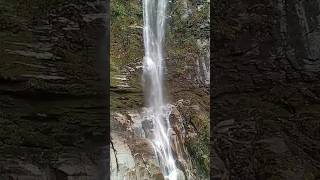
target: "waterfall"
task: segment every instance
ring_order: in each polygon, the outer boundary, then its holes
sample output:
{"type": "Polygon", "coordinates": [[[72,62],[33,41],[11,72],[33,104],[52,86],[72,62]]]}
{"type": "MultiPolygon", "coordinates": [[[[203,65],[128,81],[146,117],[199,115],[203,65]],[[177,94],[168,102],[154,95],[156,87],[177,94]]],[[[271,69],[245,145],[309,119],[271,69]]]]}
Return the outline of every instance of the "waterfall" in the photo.
{"type": "Polygon", "coordinates": [[[163,83],[164,55],[163,49],[165,37],[165,24],[166,14],[167,0],[143,0],[143,11],[144,25],[143,32],[145,55],[143,65],[144,88],[145,88],[146,99],[147,107],[146,118],[150,119],[153,125],[151,139],[161,170],[166,179],[173,180],[178,180],[178,172],[172,152],[171,148],[170,137],[172,131],[170,127],[169,117],[170,113],[170,106],[165,104],[163,93],[163,83]]]}

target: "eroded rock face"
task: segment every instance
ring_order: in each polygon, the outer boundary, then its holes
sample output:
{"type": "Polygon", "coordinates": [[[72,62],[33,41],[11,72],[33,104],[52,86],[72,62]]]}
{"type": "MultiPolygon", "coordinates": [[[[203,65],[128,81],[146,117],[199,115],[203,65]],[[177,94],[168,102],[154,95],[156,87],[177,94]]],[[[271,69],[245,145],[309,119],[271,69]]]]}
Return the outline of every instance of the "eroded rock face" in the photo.
{"type": "Polygon", "coordinates": [[[111,170],[111,179],[119,180],[124,179],[161,179],[161,174],[163,180],[163,176],[160,169],[157,164],[156,159],[152,145],[150,140],[146,138],[142,125],[143,119],[137,111],[135,112],[130,112],[127,114],[123,115],[119,113],[113,114],[111,124],[114,125],[119,126],[123,129],[118,129],[112,128],[111,139],[111,145],[110,150],[111,162],[110,166],[111,170]]]}
{"type": "Polygon", "coordinates": [[[320,145],[318,136],[319,124],[319,71],[319,23],[320,1],[295,0],[291,1],[279,0],[271,1],[248,1],[236,0],[216,2],[212,8],[216,13],[213,29],[214,34],[212,58],[211,56],[213,74],[211,82],[213,92],[212,101],[214,109],[213,120],[213,140],[211,148],[215,150],[215,153],[224,164],[221,168],[226,169],[227,175],[219,170],[215,164],[212,168],[212,175],[218,178],[243,179],[319,179],[320,145]]]}
{"type": "MultiPolygon", "coordinates": [[[[144,112],[132,111],[112,114],[112,120],[111,124],[112,130],[112,146],[110,147],[111,165],[111,175],[112,179],[121,179],[125,178],[132,179],[158,179],[164,178],[161,172],[151,140],[153,128],[152,122],[143,117],[144,112]]],[[[178,109],[194,109],[194,113],[200,110],[192,106],[186,106],[184,100],[180,100],[176,105],[170,105],[171,110],[170,117],[170,121],[172,129],[171,139],[171,146],[177,166],[179,170],[179,174],[180,179],[205,179],[205,176],[202,175],[195,166],[198,166],[194,162],[189,153],[187,148],[192,141],[199,138],[197,130],[192,122],[185,118],[178,109]]]]}
{"type": "MultiPolygon", "coordinates": [[[[2,168],[1,174],[0,178],[5,179],[10,179],[33,180],[31,179],[39,180],[48,179],[52,180],[59,179],[66,179],[70,180],[83,179],[91,179],[89,180],[103,179],[106,175],[101,173],[101,166],[104,166],[100,163],[105,163],[105,161],[101,155],[100,156],[101,152],[97,152],[94,154],[93,152],[87,153],[82,152],[77,149],[73,150],[71,148],[69,152],[65,152],[57,157],[54,162],[54,166],[49,164],[53,164],[52,159],[42,159],[47,162],[42,162],[38,160],[39,156],[45,156],[46,152],[39,152],[39,150],[35,152],[30,151],[30,148],[23,151],[29,151],[29,156],[23,156],[18,154],[17,152],[11,154],[15,155],[19,155],[20,160],[16,156],[8,157],[1,157],[0,164],[2,168]],[[30,158],[32,155],[37,157],[33,158],[30,158]]],[[[20,152],[23,150],[19,149],[17,150],[20,152]]],[[[9,153],[4,154],[8,155],[9,153]]]]}
{"type": "MultiPolygon", "coordinates": [[[[209,141],[209,73],[210,69],[209,62],[209,5],[208,1],[194,1],[187,0],[183,1],[171,1],[168,9],[165,52],[166,56],[165,61],[165,74],[164,85],[166,102],[170,102],[172,109],[170,117],[170,121],[172,129],[171,136],[172,148],[176,163],[179,169],[180,179],[208,179],[209,159],[209,151],[208,147],[209,141]]],[[[126,2],[120,1],[111,1],[111,7],[114,13],[111,31],[113,35],[111,41],[111,64],[112,74],[111,81],[112,85],[111,94],[112,117],[114,125],[111,126],[113,132],[117,132],[116,136],[123,135],[129,140],[125,142],[133,155],[134,149],[133,142],[144,142],[147,138],[152,138],[153,130],[152,121],[143,118],[143,113],[145,104],[143,99],[142,84],[143,79],[142,75],[143,42],[141,25],[143,24],[141,11],[142,6],[141,2],[135,1],[126,2]],[[125,12],[130,12],[129,18],[125,12]]],[[[157,162],[153,151],[149,150],[150,156],[150,162],[157,162]]],[[[136,163],[142,160],[135,159],[136,163]]]]}
{"type": "Polygon", "coordinates": [[[50,1],[26,1],[15,0],[11,1],[0,1],[0,111],[0,179],[53,179],[106,179],[107,146],[106,137],[107,124],[106,120],[108,116],[107,107],[106,68],[99,69],[107,66],[106,47],[106,11],[104,1],[81,1],[77,0],[63,1],[56,0],[50,1]]]}

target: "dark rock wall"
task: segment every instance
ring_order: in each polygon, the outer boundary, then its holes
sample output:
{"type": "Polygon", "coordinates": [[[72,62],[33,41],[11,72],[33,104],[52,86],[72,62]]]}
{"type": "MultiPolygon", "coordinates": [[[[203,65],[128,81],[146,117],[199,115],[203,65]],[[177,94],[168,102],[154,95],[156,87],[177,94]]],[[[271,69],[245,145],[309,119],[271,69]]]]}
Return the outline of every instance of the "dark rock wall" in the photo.
{"type": "Polygon", "coordinates": [[[106,175],[106,159],[108,152],[106,145],[108,110],[107,112],[108,98],[107,90],[108,76],[107,69],[108,65],[107,56],[107,30],[106,14],[107,2],[96,0],[87,1],[71,0],[66,1],[56,0],[51,1],[29,0],[24,1],[18,0],[7,1],[0,0],[0,127],[0,179],[16,178],[21,179],[65,179],[69,177],[86,177],[90,179],[104,179],[106,175]]]}
{"type": "Polygon", "coordinates": [[[320,38],[320,0],[264,0],[252,1],[234,0],[212,2],[212,38],[211,44],[212,50],[211,56],[212,74],[211,81],[213,110],[211,127],[212,133],[211,174],[218,179],[320,179],[320,120],[320,99],[319,95],[320,85],[320,38]]]}

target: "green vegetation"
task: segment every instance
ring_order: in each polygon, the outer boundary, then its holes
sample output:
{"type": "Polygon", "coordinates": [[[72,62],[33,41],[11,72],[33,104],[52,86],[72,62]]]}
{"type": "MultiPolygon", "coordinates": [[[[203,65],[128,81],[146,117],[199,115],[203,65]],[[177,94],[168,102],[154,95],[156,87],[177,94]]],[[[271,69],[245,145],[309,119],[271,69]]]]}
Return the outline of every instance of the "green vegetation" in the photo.
{"type": "MultiPolygon", "coordinates": [[[[184,5],[182,1],[171,2],[168,10],[171,14],[168,20],[166,43],[166,49],[168,60],[168,78],[173,80],[167,81],[169,96],[176,96],[171,100],[176,100],[176,98],[186,99],[190,100],[192,104],[200,105],[202,110],[197,112],[191,120],[198,129],[201,129],[197,137],[190,139],[187,143],[188,148],[194,164],[204,176],[208,176],[209,168],[209,119],[207,109],[202,107],[209,107],[208,95],[202,90],[196,89],[192,86],[192,82],[181,81],[179,78],[193,73],[195,68],[185,68],[193,65],[200,56],[201,52],[197,46],[197,39],[209,37],[209,29],[199,29],[201,25],[208,23],[209,17],[209,4],[204,4],[201,10],[198,10],[196,5],[189,1],[188,2],[193,13],[186,19],[181,18],[185,13],[184,5]],[[176,88],[180,88],[185,86],[189,92],[175,93],[176,88]]],[[[131,109],[141,108],[143,105],[143,97],[141,83],[141,77],[137,75],[130,75],[128,80],[132,91],[124,90],[115,87],[121,82],[113,77],[122,73],[121,70],[126,66],[141,61],[143,57],[143,43],[142,30],[143,22],[141,1],[135,1],[113,0],[111,4],[111,60],[110,64],[111,74],[111,85],[113,89],[111,89],[111,111],[125,111],[131,109]]]]}
{"type": "Polygon", "coordinates": [[[198,39],[205,39],[209,38],[209,27],[204,27],[204,25],[208,24],[210,11],[209,10],[209,3],[205,3],[201,9],[197,8],[196,4],[191,1],[186,1],[188,5],[188,10],[184,7],[183,1],[177,1],[171,5],[171,17],[169,21],[169,30],[166,45],[168,54],[170,61],[175,62],[173,67],[169,67],[169,74],[173,77],[171,81],[167,83],[172,95],[176,99],[183,99],[188,98],[193,105],[200,105],[201,110],[193,113],[191,120],[194,126],[199,130],[198,135],[187,142],[187,147],[195,166],[204,176],[208,176],[209,170],[209,148],[210,136],[209,129],[210,131],[209,114],[209,97],[203,90],[193,87],[191,82],[182,81],[180,78],[184,79],[187,74],[191,75],[195,73],[195,69],[194,65],[200,57],[202,52],[199,48],[196,43],[198,39]],[[182,87],[184,89],[180,92],[182,87]]]}
{"type": "Polygon", "coordinates": [[[121,67],[130,63],[137,62],[143,58],[143,51],[142,30],[138,27],[142,27],[142,13],[138,3],[134,2],[121,0],[115,1],[115,0],[111,2],[111,15],[112,13],[111,21],[111,70],[115,71],[117,69],[121,67]]]}
{"type": "Polygon", "coordinates": [[[196,138],[191,139],[187,144],[188,150],[192,157],[198,171],[203,173],[206,177],[208,175],[209,171],[210,159],[209,155],[210,129],[210,123],[209,118],[207,114],[201,114],[199,115],[195,115],[191,120],[198,129],[199,131],[198,137],[196,138]]]}
{"type": "MultiPolygon", "coordinates": [[[[119,84],[119,80],[114,77],[121,74],[121,70],[126,66],[130,64],[133,64],[142,60],[144,52],[143,47],[142,27],[143,22],[141,5],[137,2],[133,1],[117,0],[113,0],[110,5],[111,7],[111,45],[110,72],[111,76],[110,81],[111,87],[115,87],[119,84]]],[[[128,76],[128,83],[130,87],[134,89],[134,92],[122,91],[117,91],[112,92],[111,99],[111,110],[130,109],[142,105],[141,84],[141,79],[137,74],[128,76]]]]}

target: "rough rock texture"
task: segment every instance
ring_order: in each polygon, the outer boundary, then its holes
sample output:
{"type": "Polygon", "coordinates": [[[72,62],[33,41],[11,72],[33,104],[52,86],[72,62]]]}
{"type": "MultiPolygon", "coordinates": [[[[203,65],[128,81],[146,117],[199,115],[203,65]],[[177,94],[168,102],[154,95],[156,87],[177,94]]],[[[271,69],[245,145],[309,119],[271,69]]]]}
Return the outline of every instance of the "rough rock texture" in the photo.
{"type": "MultiPolygon", "coordinates": [[[[122,114],[120,113],[112,113],[111,126],[112,126],[110,154],[111,162],[111,179],[117,180],[126,179],[162,179],[164,178],[158,165],[156,156],[149,137],[152,136],[152,122],[144,117],[146,108],[140,112],[136,111],[127,111],[122,114]]],[[[192,164],[189,151],[188,153],[187,144],[189,140],[198,138],[198,133],[195,127],[190,124],[181,114],[178,109],[181,108],[191,110],[196,113],[200,113],[192,107],[188,107],[185,102],[180,101],[175,105],[171,105],[171,110],[170,121],[173,129],[171,137],[172,147],[177,166],[179,169],[180,176],[179,180],[190,179],[200,179],[195,176],[197,169],[192,164]]]]}
{"type": "Polygon", "coordinates": [[[30,0],[25,1],[19,0],[0,0],[0,137],[0,179],[17,179],[21,180],[34,179],[49,179],[56,180],[85,178],[90,179],[106,179],[106,166],[108,150],[106,141],[107,129],[107,89],[106,70],[107,64],[106,33],[107,29],[105,20],[106,14],[105,1],[55,0],[50,1],[30,0]]]}
{"type": "Polygon", "coordinates": [[[131,112],[125,115],[117,113],[112,115],[111,125],[118,128],[122,128],[122,130],[113,128],[111,135],[111,143],[112,143],[110,151],[111,165],[111,179],[115,180],[128,179],[164,179],[160,169],[157,164],[153,148],[151,143],[146,137],[147,131],[141,116],[139,112],[131,112]]]}
{"type": "Polygon", "coordinates": [[[213,75],[211,80],[213,113],[212,130],[211,176],[219,179],[320,179],[320,174],[320,120],[320,99],[319,95],[320,91],[320,51],[319,47],[320,43],[320,0],[263,0],[255,1],[233,0],[213,1],[212,8],[214,10],[212,27],[214,40],[212,42],[213,51],[211,55],[213,75]]]}
{"type": "MultiPolygon", "coordinates": [[[[184,1],[170,1],[167,17],[166,50],[165,90],[166,100],[174,107],[171,115],[172,137],[172,147],[177,165],[180,170],[180,179],[207,179],[209,166],[209,89],[209,4],[205,1],[196,1],[186,0],[184,1]],[[193,175],[188,177],[189,173],[193,175]]],[[[154,152],[147,137],[151,134],[150,121],[143,119],[144,98],[142,83],[142,61],[144,56],[142,30],[143,22],[141,1],[112,0],[111,5],[111,90],[111,120],[112,144],[110,150],[112,162],[111,167],[112,179],[130,178],[164,179],[158,166],[154,152]]]]}
{"type": "Polygon", "coordinates": [[[209,12],[209,1],[192,1],[186,0],[184,1],[175,1],[170,4],[170,18],[168,18],[168,31],[166,47],[168,58],[166,62],[167,68],[166,75],[167,79],[166,90],[170,101],[180,105],[177,107],[180,114],[182,115],[186,133],[192,133],[194,127],[196,135],[184,137],[186,146],[191,156],[193,167],[197,168],[198,172],[197,178],[204,179],[208,179],[209,167],[209,116],[210,106],[209,89],[210,79],[209,44],[210,40],[209,29],[209,12]]]}

